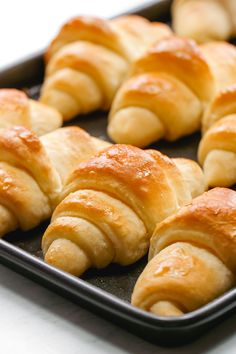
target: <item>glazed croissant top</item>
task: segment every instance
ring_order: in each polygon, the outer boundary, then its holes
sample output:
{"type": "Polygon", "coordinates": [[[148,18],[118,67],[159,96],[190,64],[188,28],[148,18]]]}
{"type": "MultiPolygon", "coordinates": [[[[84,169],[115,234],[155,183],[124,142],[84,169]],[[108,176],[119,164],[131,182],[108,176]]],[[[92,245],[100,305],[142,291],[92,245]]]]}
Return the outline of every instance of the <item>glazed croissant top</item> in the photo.
{"type": "Polygon", "coordinates": [[[82,16],[74,18],[65,24],[60,31],[49,47],[46,53],[46,80],[42,88],[41,97],[41,101],[50,105],[58,109],[62,114],[65,120],[70,119],[77,114],[90,112],[97,109],[108,109],[110,106],[115,93],[128,71],[130,63],[144,52],[147,47],[156,41],[171,34],[169,27],[164,24],[152,23],[141,17],[133,15],[134,16],[126,16],[110,20],[105,20],[93,17],[82,16]]]}
{"type": "Polygon", "coordinates": [[[14,89],[0,89],[0,128],[4,128],[9,127],[15,125],[19,125],[24,126],[31,129],[38,135],[42,135],[54,130],[58,128],[62,125],[62,118],[61,114],[54,109],[36,101],[28,98],[24,92],[14,89]]]}
{"type": "Polygon", "coordinates": [[[113,262],[125,265],[135,262],[147,252],[150,237],[155,227],[156,223],[172,213],[180,206],[187,203],[192,197],[203,192],[204,184],[202,171],[195,162],[184,159],[170,159],[157,151],[151,150],[144,151],[132,146],[124,145],[113,145],[85,163],[81,163],[68,179],[61,195],[63,199],[54,212],[51,223],[43,236],[42,246],[46,261],[62,269],[78,276],[91,266],[104,267],[113,262]]]}
{"type": "Polygon", "coordinates": [[[108,134],[116,143],[128,143],[143,147],[159,139],[164,138],[171,141],[192,133],[199,129],[206,109],[210,103],[222,90],[236,82],[236,47],[226,42],[211,42],[199,46],[192,40],[172,36],[162,40],[147,51],[144,55],[134,62],[129,78],[124,82],[118,91],[113,102],[109,117],[108,134]]]}
{"type": "Polygon", "coordinates": [[[1,219],[0,234],[2,236],[8,232],[19,227],[25,230],[32,228],[51,215],[68,174],[75,168],[76,164],[87,159],[106,146],[106,142],[99,144],[99,140],[95,140],[80,128],[76,127],[61,128],[43,136],[39,139],[34,133],[26,128],[19,126],[15,126],[10,128],[0,129],[0,215],[1,219]]]}
{"type": "Polygon", "coordinates": [[[152,237],[149,256],[150,261],[136,283],[132,298],[132,303],[137,306],[161,316],[178,316],[201,307],[226,291],[235,284],[236,264],[236,191],[222,188],[215,188],[192,201],[189,205],[182,207],[179,211],[162,222],[156,228],[152,237]]]}
{"type": "Polygon", "coordinates": [[[88,189],[105,190],[125,203],[129,200],[130,205],[143,220],[148,230],[152,230],[155,226],[158,219],[163,219],[166,213],[170,213],[170,209],[175,209],[184,204],[194,196],[199,194],[199,190],[203,189],[203,178],[201,170],[195,162],[187,159],[178,158],[173,160],[155,150],[149,150],[145,151],[131,146],[117,144],[108,148],[93,158],[84,163],[80,164],[68,178],[61,195],[62,200],[69,194],[81,189],[88,189]]]}
{"type": "Polygon", "coordinates": [[[172,8],[173,28],[178,35],[192,38],[199,42],[205,42],[215,40],[227,40],[236,33],[236,5],[235,0],[174,0],[172,8]]]}

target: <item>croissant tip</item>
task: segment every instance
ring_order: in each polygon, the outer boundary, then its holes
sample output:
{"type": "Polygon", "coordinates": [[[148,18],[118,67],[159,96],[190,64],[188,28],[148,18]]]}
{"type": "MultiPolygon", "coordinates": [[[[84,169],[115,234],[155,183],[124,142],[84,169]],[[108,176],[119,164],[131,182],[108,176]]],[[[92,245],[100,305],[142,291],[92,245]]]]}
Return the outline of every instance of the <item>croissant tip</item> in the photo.
{"type": "Polygon", "coordinates": [[[58,239],[53,241],[45,254],[45,261],[49,264],[58,268],[75,276],[79,276],[87,270],[90,266],[90,262],[85,252],[80,249],[77,245],[69,240],[65,239],[58,239]]]}
{"type": "Polygon", "coordinates": [[[159,301],[153,305],[152,306],[150,309],[150,312],[158,316],[163,317],[178,317],[183,315],[184,314],[173,302],[167,301],[159,301]]]}

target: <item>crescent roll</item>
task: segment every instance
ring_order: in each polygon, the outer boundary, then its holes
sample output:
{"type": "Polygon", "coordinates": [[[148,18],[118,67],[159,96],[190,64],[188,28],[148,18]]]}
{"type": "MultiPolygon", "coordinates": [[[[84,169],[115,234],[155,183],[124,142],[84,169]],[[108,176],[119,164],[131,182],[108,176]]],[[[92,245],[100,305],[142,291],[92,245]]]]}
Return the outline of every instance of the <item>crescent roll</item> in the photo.
{"type": "Polygon", "coordinates": [[[77,127],[60,128],[39,138],[33,132],[22,126],[15,126],[4,129],[0,129],[0,217],[1,221],[0,226],[0,236],[4,236],[5,234],[18,228],[25,230],[31,229],[37,225],[42,221],[50,217],[56,205],[63,186],[68,174],[70,174],[78,163],[89,158],[107,145],[106,143],[92,138],[84,131],[77,127]]]}
{"type": "Polygon", "coordinates": [[[236,47],[226,42],[211,42],[198,46],[194,41],[172,36],[151,47],[145,54],[134,63],[130,76],[119,89],[113,102],[109,118],[108,134],[116,143],[128,143],[142,147],[162,138],[172,141],[199,130],[206,110],[214,98],[223,90],[236,83],[236,47]]]}
{"type": "Polygon", "coordinates": [[[16,125],[21,125],[33,130],[39,136],[50,132],[58,128],[62,125],[62,118],[61,114],[54,109],[44,104],[28,98],[24,92],[14,89],[0,89],[0,128],[5,128],[16,125]]]}
{"type": "Polygon", "coordinates": [[[106,20],[93,17],[83,16],[76,17],[65,24],[50,45],[45,55],[46,63],[46,74],[41,93],[41,102],[45,103],[57,109],[63,116],[64,120],[68,120],[78,114],[84,114],[99,109],[107,110],[110,106],[115,93],[127,74],[131,62],[132,62],[145,51],[147,47],[155,42],[172,34],[171,30],[167,25],[158,23],[152,23],[139,16],[132,15],[120,17],[112,20],[106,20]]]}
{"type": "Polygon", "coordinates": [[[227,40],[236,33],[236,7],[235,0],[174,0],[172,7],[173,30],[180,36],[192,38],[201,43],[216,40],[227,40]]]}
{"type": "Polygon", "coordinates": [[[145,151],[129,145],[113,145],[86,162],[80,164],[68,179],[62,193],[62,201],[54,211],[51,222],[43,237],[42,246],[46,262],[72,274],[79,276],[87,269],[91,267],[103,268],[113,262],[123,265],[127,265],[133,263],[145,255],[148,249],[150,237],[157,223],[176,211],[181,206],[189,202],[193,196],[203,192],[204,188],[203,172],[195,162],[185,159],[171,159],[157,151],[149,150],[145,151]]]}
{"type": "Polygon", "coordinates": [[[200,128],[202,116],[206,106],[214,96],[216,87],[214,76],[203,53],[194,41],[176,37],[171,37],[161,41],[148,50],[147,53],[137,60],[134,64],[132,69],[131,76],[120,88],[113,102],[109,117],[108,134],[116,143],[127,143],[143,147],[161,138],[173,141],[185,135],[193,133],[200,128]]]}
{"type": "Polygon", "coordinates": [[[225,292],[235,284],[236,264],[236,192],[225,188],[216,188],[191,201],[189,205],[183,207],[174,214],[166,219],[157,226],[152,237],[149,256],[150,260],[146,267],[138,279],[133,292],[132,299],[133,305],[157,315],[162,316],[176,317],[197,309],[211,301],[225,292]]]}

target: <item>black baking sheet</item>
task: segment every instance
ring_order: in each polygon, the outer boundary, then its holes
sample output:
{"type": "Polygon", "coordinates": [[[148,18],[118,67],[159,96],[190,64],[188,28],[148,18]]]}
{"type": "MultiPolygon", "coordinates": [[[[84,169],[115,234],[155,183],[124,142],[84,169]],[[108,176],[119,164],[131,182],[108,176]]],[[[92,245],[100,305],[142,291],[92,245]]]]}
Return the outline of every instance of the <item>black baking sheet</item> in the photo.
{"type": "MultiPolygon", "coordinates": [[[[132,291],[137,278],[147,262],[146,257],[131,266],[123,267],[116,265],[112,265],[102,270],[91,269],[85,273],[81,280],[45,264],[42,260],[42,252],[40,247],[42,235],[48,224],[47,222],[28,232],[17,231],[10,234],[0,241],[0,261],[4,264],[47,286],[81,305],[110,319],[121,326],[146,339],[159,344],[170,346],[185,344],[195,338],[221,320],[236,308],[236,289],[232,290],[201,309],[177,319],[158,318],[135,308],[129,304],[132,291]]],[[[27,59],[0,72],[0,87],[18,87],[25,90],[32,98],[37,98],[43,77],[43,62],[41,53],[27,59]]],[[[151,146],[172,157],[186,157],[196,160],[198,143],[201,135],[197,133],[182,139],[174,143],[169,143],[162,141],[151,146]]],[[[96,112],[89,115],[78,117],[68,124],[73,125],[78,125],[96,137],[108,140],[106,133],[107,114],[103,112],[96,112]]],[[[163,0],[152,2],[135,11],[131,11],[149,18],[169,22],[170,18],[170,1],[163,0]]]]}

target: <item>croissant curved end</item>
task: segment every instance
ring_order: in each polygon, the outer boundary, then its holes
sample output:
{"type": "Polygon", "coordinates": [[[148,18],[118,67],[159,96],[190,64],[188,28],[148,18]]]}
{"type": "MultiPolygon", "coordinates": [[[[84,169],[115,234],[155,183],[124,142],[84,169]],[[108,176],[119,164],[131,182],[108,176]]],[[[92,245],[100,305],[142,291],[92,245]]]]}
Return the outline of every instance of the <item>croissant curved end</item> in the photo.
{"type": "Polygon", "coordinates": [[[173,303],[169,301],[159,301],[153,305],[152,306],[150,309],[150,312],[158,316],[163,317],[178,317],[183,315],[184,313],[173,303]]]}
{"type": "Polygon", "coordinates": [[[85,252],[82,250],[75,244],[69,240],[65,239],[58,239],[53,241],[48,249],[45,254],[45,261],[49,264],[54,266],[64,271],[74,275],[79,276],[87,270],[91,265],[90,261],[85,252]]]}
{"type": "Polygon", "coordinates": [[[153,112],[141,107],[129,107],[121,109],[117,112],[111,117],[110,122],[108,128],[108,133],[111,138],[117,143],[121,143],[131,144],[140,147],[144,147],[161,138],[164,134],[164,129],[163,125],[153,112]]]}

